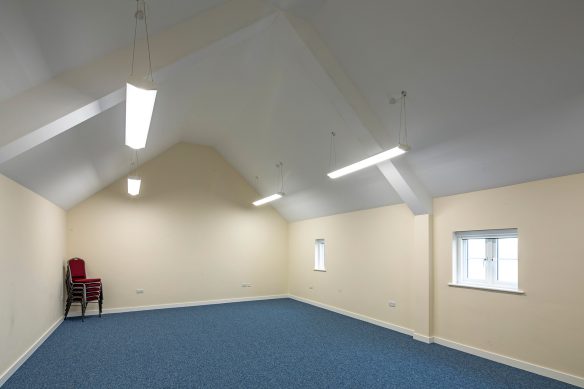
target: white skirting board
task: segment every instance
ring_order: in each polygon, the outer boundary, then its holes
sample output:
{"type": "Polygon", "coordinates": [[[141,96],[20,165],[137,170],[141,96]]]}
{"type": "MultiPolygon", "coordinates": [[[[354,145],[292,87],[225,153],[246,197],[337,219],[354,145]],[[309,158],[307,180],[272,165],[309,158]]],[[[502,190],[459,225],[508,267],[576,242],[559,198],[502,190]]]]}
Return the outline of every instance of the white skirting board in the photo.
{"type": "Polygon", "coordinates": [[[309,304],[360,320],[412,336],[416,340],[426,343],[436,343],[440,345],[507,365],[543,376],[584,388],[584,378],[534,364],[481,349],[465,345],[442,338],[425,336],[414,332],[413,330],[366,316],[312,300],[290,294],[289,298],[309,304]]]}
{"type": "Polygon", "coordinates": [[[347,310],[322,303],[316,301],[293,295],[289,295],[290,298],[298,301],[319,307],[328,310],[347,316],[370,323],[379,326],[393,330],[408,335],[413,336],[414,332],[410,329],[403,327],[387,322],[376,319],[360,314],[352,312],[347,310]]]}
{"type": "MultiPolygon", "coordinates": [[[[113,308],[103,309],[103,314],[110,314],[131,312],[140,311],[164,309],[175,308],[179,308],[209,305],[242,302],[268,300],[273,299],[290,298],[286,293],[281,295],[272,295],[222,299],[198,301],[175,303],[171,303],[154,305],[131,307],[113,308]]],[[[86,310],[86,316],[98,315],[98,309],[86,310]]],[[[81,316],[81,312],[70,312],[68,317],[77,317],[81,316]]]]}
{"type": "Polygon", "coordinates": [[[499,354],[481,349],[469,346],[445,339],[437,337],[434,337],[434,342],[441,345],[467,353],[520,369],[524,370],[573,385],[584,388],[584,377],[580,377],[556,370],[509,357],[499,354]]]}
{"type": "Polygon", "coordinates": [[[56,321],[56,322],[51,325],[47,331],[43,334],[30,346],[28,350],[24,353],[5,371],[0,375],[0,388],[17,370],[38,348],[58,327],[63,321],[63,316],[56,321]]]}

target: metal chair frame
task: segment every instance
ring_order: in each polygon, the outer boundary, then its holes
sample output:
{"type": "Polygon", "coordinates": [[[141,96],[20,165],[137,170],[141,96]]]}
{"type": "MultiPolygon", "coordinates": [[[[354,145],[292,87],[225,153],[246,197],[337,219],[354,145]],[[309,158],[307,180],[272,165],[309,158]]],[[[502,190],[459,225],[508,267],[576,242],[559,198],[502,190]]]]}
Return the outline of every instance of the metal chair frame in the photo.
{"type": "Polygon", "coordinates": [[[69,264],[67,262],[67,273],[66,278],[67,298],[64,318],[66,319],[68,315],[71,305],[78,303],[81,307],[82,311],[82,321],[84,321],[85,314],[88,303],[97,303],[99,307],[99,318],[102,314],[103,296],[103,290],[101,281],[88,283],[77,283],[73,281],[69,264]],[[99,293],[99,295],[97,299],[88,300],[88,293],[92,294],[99,293]]]}

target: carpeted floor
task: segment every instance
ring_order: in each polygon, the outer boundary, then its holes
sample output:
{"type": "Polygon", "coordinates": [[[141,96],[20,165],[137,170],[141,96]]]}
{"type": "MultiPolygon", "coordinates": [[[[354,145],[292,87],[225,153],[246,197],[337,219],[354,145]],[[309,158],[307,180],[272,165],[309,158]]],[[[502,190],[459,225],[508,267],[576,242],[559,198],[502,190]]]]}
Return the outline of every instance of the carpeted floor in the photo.
{"type": "Polygon", "coordinates": [[[78,317],[66,320],[8,381],[3,388],[306,388],[574,388],[569,385],[434,344],[428,345],[414,340],[408,336],[289,299],[263,301],[105,315],[101,318],[91,316],[83,324],[78,317]]]}

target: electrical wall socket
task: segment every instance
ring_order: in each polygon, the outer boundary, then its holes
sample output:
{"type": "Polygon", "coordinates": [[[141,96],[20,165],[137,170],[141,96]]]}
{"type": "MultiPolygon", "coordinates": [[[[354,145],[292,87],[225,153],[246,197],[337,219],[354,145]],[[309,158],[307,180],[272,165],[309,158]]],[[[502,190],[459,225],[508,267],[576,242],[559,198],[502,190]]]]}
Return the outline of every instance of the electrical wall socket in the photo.
{"type": "Polygon", "coordinates": [[[395,308],[397,305],[398,304],[394,301],[390,300],[388,303],[388,306],[392,308],[395,308]]]}
{"type": "Polygon", "coordinates": [[[144,289],[136,289],[136,293],[138,294],[142,294],[144,293],[144,289]]]}
{"type": "Polygon", "coordinates": [[[241,283],[241,287],[246,288],[252,287],[252,284],[250,283],[241,283]]]}

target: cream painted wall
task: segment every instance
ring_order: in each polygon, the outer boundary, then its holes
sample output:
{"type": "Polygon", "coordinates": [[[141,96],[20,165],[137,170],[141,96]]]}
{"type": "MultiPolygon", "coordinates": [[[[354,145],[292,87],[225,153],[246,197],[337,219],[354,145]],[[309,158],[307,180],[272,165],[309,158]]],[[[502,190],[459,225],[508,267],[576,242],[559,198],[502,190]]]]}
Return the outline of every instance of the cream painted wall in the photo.
{"type": "Polygon", "coordinates": [[[413,292],[411,287],[414,228],[414,217],[405,205],[397,205],[330,216],[291,223],[289,230],[289,288],[291,294],[346,310],[402,327],[411,328],[413,292]],[[318,238],[324,238],[326,242],[326,272],[314,271],[314,240],[318,238]],[[397,302],[397,308],[388,308],[389,299],[397,302]]]}
{"type": "Polygon", "coordinates": [[[569,176],[435,199],[434,204],[434,335],[443,338],[579,376],[584,377],[584,255],[582,247],[584,228],[584,174],[569,176]],[[525,295],[517,295],[449,287],[452,274],[452,235],[453,231],[505,228],[518,227],[519,239],[519,287],[525,291],[525,295]]]}
{"type": "Polygon", "coordinates": [[[104,309],[199,301],[217,299],[281,294],[287,292],[287,245],[288,223],[270,207],[255,208],[250,203],[259,196],[228,163],[213,149],[209,147],[180,143],[140,168],[139,173],[142,177],[142,194],[137,198],[131,198],[126,194],[125,179],[118,181],[67,212],[68,232],[68,257],[78,256],[86,259],[89,276],[102,276],[105,296],[104,309]],[[242,288],[240,283],[252,283],[252,288],[242,288]],[[145,289],[143,294],[135,293],[138,288],[145,289]]]}
{"type": "Polygon", "coordinates": [[[63,314],[63,272],[65,256],[65,238],[66,224],[65,211],[0,174],[0,376],[26,352],[63,314]]]}

